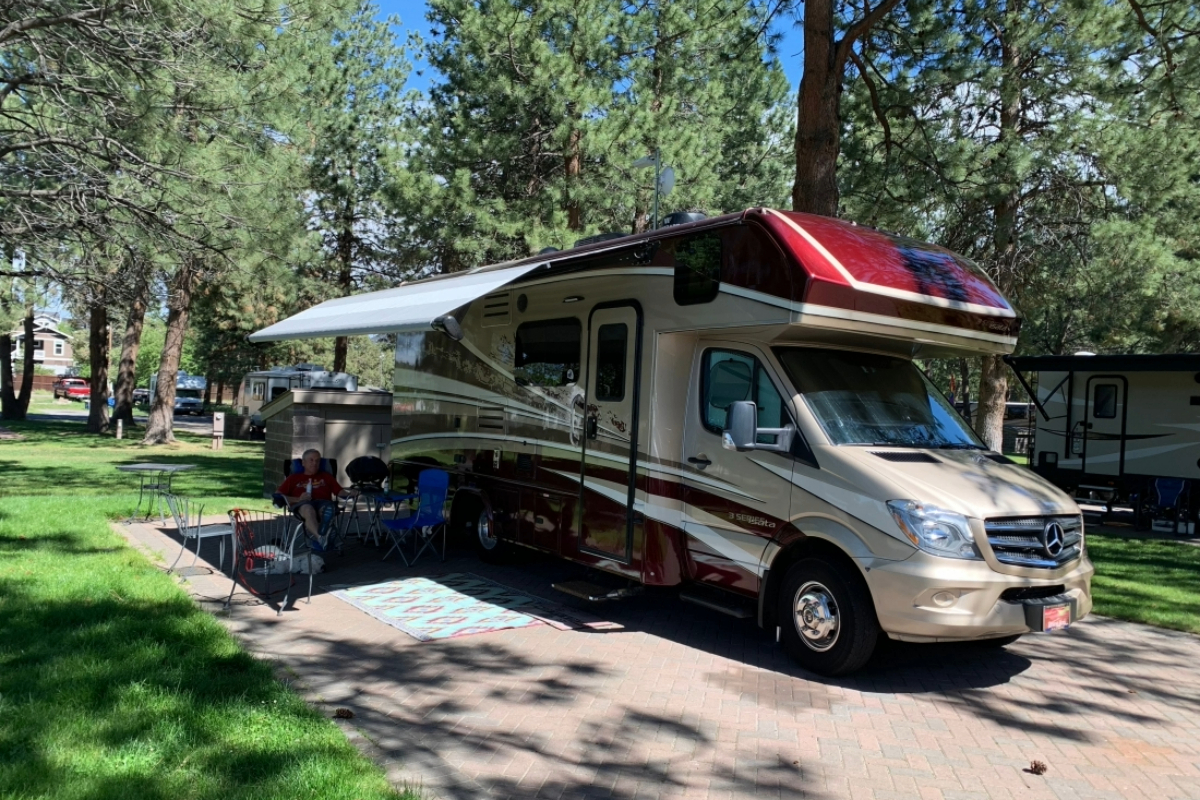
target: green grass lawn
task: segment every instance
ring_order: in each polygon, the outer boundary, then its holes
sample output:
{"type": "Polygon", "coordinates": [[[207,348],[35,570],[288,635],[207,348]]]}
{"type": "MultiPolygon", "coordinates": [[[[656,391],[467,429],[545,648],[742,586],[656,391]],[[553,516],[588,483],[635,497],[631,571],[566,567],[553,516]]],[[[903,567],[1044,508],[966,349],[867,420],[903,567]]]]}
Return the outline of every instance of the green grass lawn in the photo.
{"type": "Polygon", "coordinates": [[[1200,634],[1200,547],[1181,542],[1130,538],[1091,533],[1087,541],[1088,553],[1097,569],[1092,585],[1095,613],[1200,634]]]}
{"type": "Polygon", "coordinates": [[[205,499],[211,512],[242,504],[261,506],[262,445],[227,441],[225,451],[209,451],[206,439],[185,436],[177,446],[148,449],[133,442],[84,435],[81,423],[4,423],[26,439],[0,442],[0,729],[0,797],[96,800],[279,798],[397,798],[378,768],[360,755],[339,730],[274,678],[268,666],[249,656],[213,617],[198,608],[174,581],[110,529],[109,520],[129,514],[136,499],[136,476],[118,472],[115,465],[143,461],[198,464],[198,469],[180,476],[175,485],[181,493],[205,499]]]}

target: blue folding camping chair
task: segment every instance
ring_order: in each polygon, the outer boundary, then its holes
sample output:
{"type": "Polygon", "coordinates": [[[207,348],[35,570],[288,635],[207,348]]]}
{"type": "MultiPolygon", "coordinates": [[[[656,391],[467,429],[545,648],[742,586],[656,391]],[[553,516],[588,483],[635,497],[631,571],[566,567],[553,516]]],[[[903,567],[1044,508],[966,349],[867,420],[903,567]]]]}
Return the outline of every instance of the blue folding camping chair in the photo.
{"type": "MultiPolygon", "coordinates": [[[[335,502],[331,516],[327,519],[322,519],[320,532],[328,536],[326,550],[336,549],[341,553],[342,543],[341,529],[337,523],[337,518],[340,514],[342,509],[340,504],[335,502]]],[[[297,523],[293,536],[298,535],[305,526],[298,512],[290,508],[282,493],[275,492],[272,496],[273,506],[291,512],[297,523]]],[[[282,460],[283,474],[285,478],[292,474],[297,474],[304,471],[302,460],[298,458],[282,460]]],[[[318,469],[336,477],[338,464],[336,459],[321,458],[318,469]]],[[[298,540],[304,542],[309,541],[306,536],[298,540]]]]}
{"type": "Polygon", "coordinates": [[[419,474],[417,494],[397,497],[396,500],[417,500],[417,508],[404,518],[385,520],[381,522],[392,545],[385,554],[384,559],[395,549],[407,566],[411,566],[427,548],[437,552],[437,537],[441,538],[441,560],[445,561],[446,545],[446,521],[444,511],[449,485],[449,473],[439,469],[426,469],[419,474]],[[405,554],[403,545],[408,539],[413,539],[413,555],[411,561],[405,554]]]}

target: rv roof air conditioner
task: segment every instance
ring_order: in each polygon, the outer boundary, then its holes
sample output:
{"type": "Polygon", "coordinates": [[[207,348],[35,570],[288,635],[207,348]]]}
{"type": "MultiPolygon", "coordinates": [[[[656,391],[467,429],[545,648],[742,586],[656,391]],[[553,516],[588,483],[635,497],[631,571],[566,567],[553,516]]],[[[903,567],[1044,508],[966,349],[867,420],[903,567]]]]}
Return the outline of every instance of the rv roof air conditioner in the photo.
{"type": "Polygon", "coordinates": [[[663,220],[659,228],[691,223],[701,221],[707,218],[707,215],[701,212],[675,212],[666,216],[663,220]]]}

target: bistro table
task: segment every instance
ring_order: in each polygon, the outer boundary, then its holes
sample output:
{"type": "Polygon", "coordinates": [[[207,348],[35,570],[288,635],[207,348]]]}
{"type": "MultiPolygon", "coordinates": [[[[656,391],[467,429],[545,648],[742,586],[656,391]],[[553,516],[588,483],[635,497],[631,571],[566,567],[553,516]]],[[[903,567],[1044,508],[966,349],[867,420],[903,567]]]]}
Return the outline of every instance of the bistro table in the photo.
{"type": "Polygon", "coordinates": [[[138,501],[133,513],[125,524],[129,524],[137,519],[144,495],[148,499],[145,519],[148,521],[155,501],[157,498],[160,517],[165,525],[165,517],[162,511],[161,495],[171,492],[171,484],[175,474],[194,469],[195,465],[181,464],[138,463],[138,464],[117,465],[117,471],[137,473],[140,480],[138,501]]]}

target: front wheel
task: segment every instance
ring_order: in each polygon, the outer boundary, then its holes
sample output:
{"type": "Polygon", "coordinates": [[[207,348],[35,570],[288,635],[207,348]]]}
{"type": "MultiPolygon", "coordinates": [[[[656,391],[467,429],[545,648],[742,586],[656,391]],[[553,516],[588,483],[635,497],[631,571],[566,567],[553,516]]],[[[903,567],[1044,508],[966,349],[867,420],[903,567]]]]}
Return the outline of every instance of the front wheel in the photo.
{"type": "Polygon", "coordinates": [[[807,558],[796,563],[787,571],[779,600],[778,617],[783,645],[788,654],[804,668],[821,675],[832,676],[848,674],[862,668],[873,654],[880,631],[870,594],[861,577],[848,566],[821,558],[807,558]]]}

